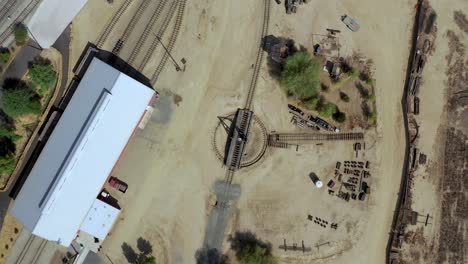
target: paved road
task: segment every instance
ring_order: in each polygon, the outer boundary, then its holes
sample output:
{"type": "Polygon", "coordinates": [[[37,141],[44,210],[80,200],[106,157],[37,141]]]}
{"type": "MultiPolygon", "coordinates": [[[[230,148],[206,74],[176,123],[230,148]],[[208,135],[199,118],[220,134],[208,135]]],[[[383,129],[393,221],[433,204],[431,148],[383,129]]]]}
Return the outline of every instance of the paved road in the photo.
{"type": "MultiPolygon", "coordinates": [[[[59,95],[62,95],[66,88],[67,87],[69,67],[69,57],[70,37],[70,33],[71,29],[70,24],[62,33],[53,45],[53,47],[59,51],[62,55],[62,72],[61,85],[59,88],[59,95]]],[[[54,103],[55,106],[57,106],[61,96],[58,96],[56,101],[54,103]]]]}
{"type": "Polygon", "coordinates": [[[34,42],[30,40],[27,45],[26,45],[19,50],[14,59],[10,64],[5,73],[0,79],[1,84],[3,85],[3,81],[8,78],[18,78],[16,79],[22,78],[28,69],[28,63],[40,54],[40,50],[34,42]]]}

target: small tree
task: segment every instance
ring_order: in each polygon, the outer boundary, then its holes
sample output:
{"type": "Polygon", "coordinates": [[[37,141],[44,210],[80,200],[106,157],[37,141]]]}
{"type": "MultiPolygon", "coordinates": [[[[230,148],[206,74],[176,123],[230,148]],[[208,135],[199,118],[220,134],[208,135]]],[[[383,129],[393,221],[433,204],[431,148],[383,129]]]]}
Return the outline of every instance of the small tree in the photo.
{"type": "Polygon", "coordinates": [[[156,264],[156,260],[154,256],[147,256],[143,257],[143,258],[141,262],[141,264],[156,264]]]}
{"type": "Polygon", "coordinates": [[[310,110],[315,111],[322,108],[323,102],[323,98],[321,97],[314,97],[304,102],[305,107],[310,110]]]}
{"type": "Polygon", "coordinates": [[[257,244],[257,245],[250,246],[250,245],[243,248],[238,254],[239,262],[243,264],[273,264],[277,263],[277,261],[268,251],[268,249],[257,244]]]}
{"type": "Polygon", "coordinates": [[[368,114],[368,120],[373,123],[375,123],[377,120],[377,112],[375,111],[371,112],[368,114]]]}
{"type": "Polygon", "coordinates": [[[15,169],[16,165],[16,161],[15,156],[11,153],[10,153],[3,156],[0,156],[0,175],[6,175],[4,174],[10,175],[15,169]]]}
{"type": "Polygon", "coordinates": [[[8,126],[4,124],[1,124],[0,127],[0,137],[5,137],[9,139],[14,142],[20,138],[21,138],[20,136],[15,133],[15,130],[8,126]]]}
{"type": "Polygon", "coordinates": [[[21,24],[19,24],[15,27],[14,34],[15,40],[17,45],[21,45],[20,46],[25,44],[28,37],[28,32],[25,26],[21,24]]]}
{"type": "Polygon", "coordinates": [[[325,103],[322,108],[319,110],[319,114],[324,117],[329,117],[336,113],[337,111],[337,106],[331,103],[325,103]]]}
{"type": "Polygon", "coordinates": [[[350,100],[349,96],[345,93],[340,91],[339,96],[340,94],[340,99],[345,102],[349,102],[350,100]]]}
{"type": "Polygon", "coordinates": [[[18,82],[15,87],[8,87],[4,90],[1,98],[4,110],[7,115],[13,118],[32,113],[37,114],[41,113],[41,106],[38,95],[24,82],[18,82]]]}
{"type": "Polygon", "coordinates": [[[34,63],[29,70],[28,75],[33,83],[39,86],[40,87],[40,91],[41,93],[45,93],[48,89],[54,85],[56,81],[56,73],[53,68],[53,66],[49,63],[39,64],[41,63],[34,63]]]}
{"type": "Polygon", "coordinates": [[[332,115],[333,119],[338,122],[341,123],[343,123],[346,119],[346,117],[345,113],[341,112],[342,111],[337,111],[336,113],[332,115]]]}
{"type": "Polygon", "coordinates": [[[11,54],[9,50],[5,48],[0,48],[0,61],[1,63],[5,63],[9,61],[11,54]]]}
{"type": "Polygon", "coordinates": [[[280,84],[286,91],[297,99],[309,98],[317,94],[318,89],[320,86],[320,80],[319,76],[320,72],[320,63],[316,58],[311,58],[307,52],[296,52],[285,60],[281,74],[281,79],[280,84]]]}

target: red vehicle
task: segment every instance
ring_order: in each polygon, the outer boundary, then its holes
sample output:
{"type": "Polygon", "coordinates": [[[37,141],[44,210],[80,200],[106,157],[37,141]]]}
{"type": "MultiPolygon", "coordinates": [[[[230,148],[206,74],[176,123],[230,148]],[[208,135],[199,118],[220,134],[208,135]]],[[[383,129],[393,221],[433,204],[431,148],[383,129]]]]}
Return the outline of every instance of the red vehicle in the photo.
{"type": "Polygon", "coordinates": [[[110,177],[109,181],[109,185],[114,188],[124,193],[127,191],[128,187],[128,185],[124,182],[114,177],[110,177]]]}

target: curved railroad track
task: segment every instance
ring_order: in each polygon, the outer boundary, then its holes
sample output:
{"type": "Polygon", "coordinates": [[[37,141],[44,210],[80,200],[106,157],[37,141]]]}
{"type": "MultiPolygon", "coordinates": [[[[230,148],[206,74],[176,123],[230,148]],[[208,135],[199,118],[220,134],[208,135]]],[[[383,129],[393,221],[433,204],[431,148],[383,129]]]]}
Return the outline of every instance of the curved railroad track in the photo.
{"type": "Polygon", "coordinates": [[[159,40],[157,38],[161,39],[164,35],[169,24],[176,10],[177,5],[178,1],[173,0],[170,7],[168,14],[165,18],[162,25],[157,34],[157,37],[154,38],[149,48],[144,56],[143,60],[138,68],[138,71],[142,72],[145,67],[152,56],[155,50],[159,44],[159,40]]]}
{"type": "Polygon", "coordinates": [[[123,14],[127,9],[129,6],[133,1],[134,0],[125,0],[125,1],[119,8],[113,16],[106,26],[96,42],[96,46],[100,48],[101,48],[108,37],[123,14]]]}
{"type": "Polygon", "coordinates": [[[19,23],[22,23],[32,12],[38,5],[41,1],[42,0],[33,0],[25,7],[27,8],[23,9],[16,19],[12,22],[2,34],[0,34],[0,44],[4,43],[5,41],[14,31],[15,26],[19,23]]]}
{"type": "Polygon", "coordinates": [[[6,17],[8,13],[15,4],[16,4],[17,0],[9,0],[5,3],[4,3],[0,9],[0,19],[2,19],[6,17]]]}
{"type": "Polygon", "coordinates": [[[143,14],[147,9],[148,6],[151,1],[152,0],[143,0],[140,4],[137,10],[131,19],[120,38],[114,46],[112,53],[116,54],[117,55],[118,54],[130,35],[134,29],[136,25],[141,18],[143,14]]]}
{"type": "Polygon", "coordinates": [[[168,51],[164,53],[163,57],[157,67],[151,78],[151,83],[155,83],[156,82],[166,63],[168,58],[168,53],[172,52],[173,49],[177,40],[182,24],[184,16],[185,10],[185,8],[187,0],[179,0],[178,3],[179,4],[176,19],[171,37],[170,36],[169,42],[166,47],[168,51]]]}
{"type": "Polygon", "coordinates": [[[149,35],[160,15],[165,6],[168,1],[162,0],[164,1],[160,1],[155,10],[149,22],[146,26],[144,30],[137,43],[132,51],[130,56],[127,62],[130,64],[134,64],[133,63],[140,52],[149,35]]]}
{"type": "Polygon", "coordinates": [[[264,135],[263,140],[264,141],[260,143],[262,148],[259,153],[255,158],[255,159],[245,162],[241,162],[241,167],[243,168],[248,167],[258,162],[264,155],[268,146],[268,134],[267,130],[265,126],[261,121],[255,114],[253,117],[253,118],[256,123],[259,124],[261,130],[263,135],[264,135]]]}
{"type": "Polygon", "coordinates": [[[244,108],[251,109],[252,105],[253,98],[257,83],[261,66],[263,59],[264,54],[263,47],[263,41],[264,37],[268,34],[269,23],[270,13],[270,0],[264,0],[264,16],[262,28],[260,44],[258,48],[258,52],[254,66],[252,77],[250,84],[246,101],[244,108]]]}

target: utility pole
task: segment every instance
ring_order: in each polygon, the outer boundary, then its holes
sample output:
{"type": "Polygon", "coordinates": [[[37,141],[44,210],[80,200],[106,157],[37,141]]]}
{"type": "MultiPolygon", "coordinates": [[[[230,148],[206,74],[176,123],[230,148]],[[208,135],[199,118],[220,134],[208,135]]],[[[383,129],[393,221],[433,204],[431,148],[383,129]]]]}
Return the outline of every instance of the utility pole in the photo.
{"type": "Polygon", "coordinates": [[[164,49],[165,51],[171,59],[173,62],[175,66],[176,71],[180,71],[182,70],[180,66],[177,63],[168,50],[164,45],[161,40],[159,36],[156,34],[154,34],[156,38],[164,49]]]}

